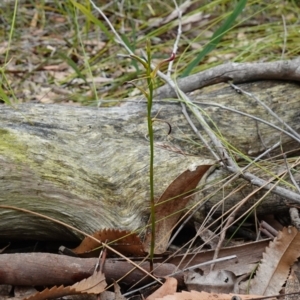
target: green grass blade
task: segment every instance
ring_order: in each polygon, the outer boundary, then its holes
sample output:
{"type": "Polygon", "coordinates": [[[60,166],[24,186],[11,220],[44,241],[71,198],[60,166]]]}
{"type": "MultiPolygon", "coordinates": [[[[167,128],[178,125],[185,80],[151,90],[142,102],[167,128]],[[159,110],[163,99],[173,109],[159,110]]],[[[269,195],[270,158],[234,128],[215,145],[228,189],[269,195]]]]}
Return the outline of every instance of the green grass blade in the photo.
{"type": "MultiPolygon", "coordinates": [[[[126,45],[133,53],[135,52],[135,48],[134,45],[131,44],[129,40],[125,34],[120,34],[121,37],[123,41],[126,45]]],[[[139,67],[136,61],[137,60],[132,60],[132,63],[134,67],[135,68],[137,73],[139,74],[140,70],[139,71],[139,67]]]]}
{"type": "Polygon", "coordinates": [[[0,84],[0,100],[7,104],[7,105],[11,104],[9,97],[6,95],[6,93],[1,86],[0,84]]]}
{"type": "Polygon", "coordinates": [[[105,34],[109,39],[113,39],[112,35],[101,21],[96,18],[93,14],[92,11],[74,0],[70,0],[70,2],[86,16],[89,22],[92,22],[100,28],[105,34]]]}
{"type": "Polygon", "coordinates": [[[83,79],[86,84],[88,85],[88,83],[85,77],[80,70],[77,65],[72,59],[62,52],[61,51],[57,51],[57,55],[71,67],[76,73],[79,78],[83,79]]]}
{"type": "Polygon", "coordinates": [[[233,12],[231,13],[222,26],[217,29],[214,33],[210,41],[198,55],[192,62],[188,64],[187,68],[183,71],[181,77],[183,77],[188,76],[191,72],[201,61],[201,60],[217,46],[221,39],[230,28],[236,19],[240,14],[243,10],[246,5],[247,1],[248,0],[240,0],[236,6],[233,12]]]}

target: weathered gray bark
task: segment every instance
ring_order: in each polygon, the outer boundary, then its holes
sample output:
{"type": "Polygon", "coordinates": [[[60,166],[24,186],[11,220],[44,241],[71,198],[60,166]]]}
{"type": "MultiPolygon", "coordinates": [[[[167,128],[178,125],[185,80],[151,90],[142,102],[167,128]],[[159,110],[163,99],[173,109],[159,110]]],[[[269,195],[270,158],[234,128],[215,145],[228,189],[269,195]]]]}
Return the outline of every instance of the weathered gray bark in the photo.
{"type": "MultiPolygon", "coordinates": [[[[149,212],[149,143],[147,139],[146,104],[135,101],[119,107],[97,109],[93,108],[50,105],[23,104],[16,107],[0,106],[0,205],[11,205],[39,212],[65,222],[89,233],[105,227],[116,227],[124,229],[136,229],[146,224],[149,212]]],[[[154,122],[156,143],[155,152],[155,193],[158,198],[168,185],[181,173],[191,166],[212,163],[208,158],[208,152],[191,129],[181,112],[180,104],[159,102],[153,106],[153,115],[169,123],[172,127],[172,133],[168,136],[168,125],[163,122],[154,122]]],[[[297,143],[289,137],[266,125],[234,113],[205,104],[202,108],[211,120],[209,124],[215,124],[223,135],[234,147],[247,154],[255,154],[281,140],[284,151],[295,149],[297,143]]],[[[299,107],[300,89],[295,83],[266,82],[243,84],[243,89],[254,93],[295,130],[299,131],[300,123],[299,107]]],[[[77,235],[60,226],[34,216],[15,211],[0,209],[0,238],[65,238],[73,239],[77,235]]],[[[203,89],[194,97],[196,101],[222,104],[246,112],[283,127],[253,100],[237,93],[225,84],[203,89]]],[[[269,209],[274,206],[274,197],[270,196],[264,201],[269,209]]],[[[281,209],[285,207],[283,200],[277,197],[277,207],[281,209]]],[[[193,119],[200,132],[206,137],[200,125],[193,119]]],[[[219,196],[213,201],[220,201],[219,196]]]]}
{"type": "MultiPolygon", "coordinates": [[[[136,229],[144,225],[148,218],[149,210],[149,142],[147,141],[146,104],[135,103],[127,106],[103,109],[63,106],[21,105],[16,108],[1,105],[0,120],[1,127],[0,160],[0,203],[33,210],[65,222],[89,233],[105,228],[136,229]]],[[[69,230],[45,220],[23,213],[0,209],[0,233],[1,237],[36,238],[64,238],[69,230]]],[[[181,173],[193,165],[202,164],[203,159],[196,156],[186,156],[156,146],[155,151],[155,192],[157,199],[172,181],[181,173]]],[[[180,113],[180,108],[174,104],[167,104],[161,112],[160,117],[166,119],[171,123],[178,138],[194,137],[180,113]]],[[[168,125],[156,121],[155,127],[162,130],[156,133],[157,140],[167,139],[168,125]]],[[[196,146],[187,143],[186,151],[196,146]]],[[[154,114],[162,107],[156,104],[154,114]]]]}

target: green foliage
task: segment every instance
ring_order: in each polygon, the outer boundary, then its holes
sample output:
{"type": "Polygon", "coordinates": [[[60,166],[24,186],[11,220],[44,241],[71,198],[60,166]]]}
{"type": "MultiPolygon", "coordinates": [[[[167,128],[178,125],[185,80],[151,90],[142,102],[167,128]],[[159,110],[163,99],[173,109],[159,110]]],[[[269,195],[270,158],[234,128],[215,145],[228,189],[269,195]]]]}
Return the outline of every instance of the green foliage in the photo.
{"type": "MultiPolygon", "coordinates": [[[[8,89],[6,85],[11,85],[7,97],[13,101],[13,93],[28,102],[27,96],[40,89],[37,85],[24,95],[24,84],[29,81],[35,84],[34,75],[40,80],[39,72],[42,66],[66,64],[71,67],[65,75],[56,77],[50,72],[44,72],[44,86],[70,88],[68,99],[86,104],[96,104],[97,95],[104,99],[123,99],[132,95],[133,87],[125,83],[131,80],[139,78],[140,72],[139,65],[136,61],[117,57],[118,53],[124,55],[124,51],[116,41],[114,36],[102,17],[98,15],[89,0],[40,1],[37,5],[36,1],[30,0],[25,2],[10,2],[0,4],[1,19],[0,30],[1,41],[7,41],[6,45],[1,44],[0,49],[6,48],[0,67],[7,77],[1,76],[3,92],[8,89]],[[21,68],[23,63],[23,76],[15,76],[7,71],[17,65],[21,68]],[[99,43],[99,49],[95,50],[90,46],[90,42],[99,43]],[[72,84],[76,78],[83,79],[83,83],[79,85],[72,84]],[[101,81],[99,77],[112,79],[111,83],[105,80],[101,81]],[[32,41],[27,40],[29,36],[34,37],[32,41]],[[28,65],[32,66],[29,71],[28,65]]],[[[267,61],[297,57],[299,50],[298,17],[300,9],[296,1],[290,1],[276,0],[269,2],[250,0],[231,1],[226,0],[202,1],[191,1],[191,7],[182,16],[183,29],[174,66],[175,76],[182,76],[209,68],[229,60],[233,62],[267,61]],[[286,20],[284,26],[282,16],[286,20]]],[[[148,1],[127,0],[123,2],[95,0],[96,5],[101,8],[124,42],[136,55],[140,56],[140,50],[145,49],[147,40],[151,40],[154,64],[170,55],[177,32],[178,22],[176,16],[166,23],[167,17],[175,11],[173,1],[164,1],[158,0],[148,1]]],[[[146,89],[146,83],[140,80],[139,85],[146,89]]]]}
{"type": "Polygon", "coordinates": [[[216,48],[222,38],[230,29],[238,16],[241,14],[246,5],[247,1],[248,0],[240,0],[237,4],[234,10],[229,16],[226,20],[214,33],[211,39],[207,45],[204,48],[196,57],[193,61],[189,63],[186,69],[182,72],[181,77],[184,77],[190,74],[195,67],[201,62],[204,57],[214,49],[216,48]]]}
{"type": "MultiPolygon", "coordinates": [[[[3,87],[3,83],[2,85],[0,85],[0,100],[7,104],[11,104],[11,101],[9,97],[3,87]]],[[[3,79],[5,76],[6,75],[2,73],[0,76],[2,77],[2,80],[1,81],[3,82],[3,79]]]]}
{"type": "Polygon", "coordinates": [[[89,23],[91,22],[97,25],[105,34],[108,38],[112,38],[113,37],[112,33],[109,32],[104,24],[99,20],[95,17],[91,9],[91,7],[88,0],[85,2],[89,4],[86,6],[83,5],[74,0],[69,0],[76,8],[84,14],[89,23]]]}

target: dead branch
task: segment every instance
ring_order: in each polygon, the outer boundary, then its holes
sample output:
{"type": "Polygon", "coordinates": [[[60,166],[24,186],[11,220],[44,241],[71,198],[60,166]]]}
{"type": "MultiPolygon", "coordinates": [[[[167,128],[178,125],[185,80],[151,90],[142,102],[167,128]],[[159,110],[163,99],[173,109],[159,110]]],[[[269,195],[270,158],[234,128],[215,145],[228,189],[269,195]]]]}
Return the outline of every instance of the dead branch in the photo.
{"type": "MultiPolygon", "coordinates": [[[[80,258],[47,253],[22,253],[18,254],[0,254],[0,284],[23,285],[29,286],[38,285],[71,285],[79,281],[92,275],[98,260],[97,258],[80,258]]],[[[132,285],[145,277],[145,279],[141,281],[140,285],[154,281],[151,277],[145,274],[150,271],[150,264],[147,262],[142,263],[141,266],[146,272],[143,272],[127,262],[115,260],[107,259],[104,265],[103,273],[105,274],[106,279],[109,284],[118,280],[126,274],[129,273],[122,281],[123,284],[132,285]]],[[[171,264],[155,264],[155,270],[154,275],[160,277],[167,276],[175,271],[175,265],[171,264]]],[[[178,276],[179,281],[182,278],[178,276]]]]}
{"type": "MultiPolygon", "coordinates": [[[[178,87],[185,93],[190,92],[208,86],[223,82],[229,82],[238,83],[251,82],[259,80],[281,80],[300,81],[300,57],[293,60],[262,63],[227,63],[218,66],[177,80],[178,87]]],[[[176,97],[176,92],[167,84],[156,90],[156,97],[160,99],[174,97],[176,97]]]]}
{"type": "MultiPolygon", "coordinates": [[[[31,286],[34,285],[45,286],[54,285],[69,285],[88,277],[93,273],[99,258],[81,258],[45,253],[20,253],[16,254],[0,254],[0,284],[23,285],[31,286]]],[[[224,257],[234,255],[238,255],[238,261],[233,265],[231,260],[230,262],[226,261],[216,264],[215,270],[224,269],[231,270],[238,275],[248,272],[253,266],[253,264],[260,260],[265,247],[269,244],[269,240],[265,240],[232,247],[224,248],[220,250],[219,257],[224,257]]],[[[182,261],[179,270],[187,267],[206,262],[212,259],[214,254],[214,250],[200,252],[196,255],[192,254],[187,255],[183,262],[181,255],[169,259],[167,263],[162,263],[165,259],[156,259],[154,266],[154,275],[158,277],[168,276],[177,270],[176,266],[182,261]]],[[[132,264],[121,260],[111,259],[107,259],[103,269],[106,279],[109,284],[118,280],[130,271],[133,271],[122,279],[121,283],[128,285],[132,285],[144,277],[145,273],[140,270],[134,268],[132,264]]],[[[183,286],[183,274],[180,273],[174,276],[179,281],[179,285],[183,286]]],[[[138,285],[142,285],[152,281],[152,277],[146,276],[138,285]]],[[[144,262],[141,266],[145,271],[149,272],[149,262],[144,262]]],[[[206,272],[209,272],[209,265],[200,268],[206,272]]],[[[140,263],[136,260],[135,263],[140,263]]]]}

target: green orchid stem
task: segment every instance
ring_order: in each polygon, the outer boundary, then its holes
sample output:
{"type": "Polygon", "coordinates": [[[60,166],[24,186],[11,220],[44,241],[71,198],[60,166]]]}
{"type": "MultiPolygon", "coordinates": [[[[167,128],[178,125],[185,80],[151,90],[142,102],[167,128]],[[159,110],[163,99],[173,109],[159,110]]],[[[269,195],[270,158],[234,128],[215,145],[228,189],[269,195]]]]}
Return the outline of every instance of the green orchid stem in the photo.
{"type": "Polygon", "coordinates": [[[153,83],[153,76],[151,68],[151,56],[150,45],[148,42],[147,49],[147,77],[148,89],[149,91],[147,99],[147,114],[148,128],[150,148],[150,168],[149,172],[150,182],[150,193],[151,223],[151,233],[150,256],[150,266],[151,272],[153,269],[153,261],[155,245],[155,212],[154,189],[154,141],[153,128],[152,115],[151,117],[152,112],[153,92],[154,88],[153,83]]]}
{"type": "MultiPolygon", "coordinates": [[[[155,243],[155,211],[154,190],[154,144],[153,131],[151,114],[152,104],[152,97],[151,100],[149,98],[148,103],[148,127],[150,146],[150,170],[149,174],[150,178],[150,195],[151,217],[151,237],[150,256],[151,262],[153,262],[155,243]]],[[[149,95],[152,94],[151,92],[149,95]]]]}
{"type": "Polygon", "coordinates": [[[153,123],[156,119],[152,119],[152,110],[154,87],[155,79],[157,72],[161,66],[175,59],[175,52],[167,59],[163,61],[153,70],[151,68],[151,46],[149,40],[147,43],[147,60],[141,58],[133,54],[130,55],[131,58],[141,63],[146,70],[147,82],[148,86],[147,91],[141,88],[137,87],[144,95],[147,99],[147,113],[148,131],[150,147],[150,166],[149,170],[150,184],[150,209],[151,217],[150,215],[151,226],[151,230],[150,253],[150,269],[152,273],[153,267],[153,261],[155,249],[156,231],[155,203],[154,196],[154,144],[153,123]]]}

